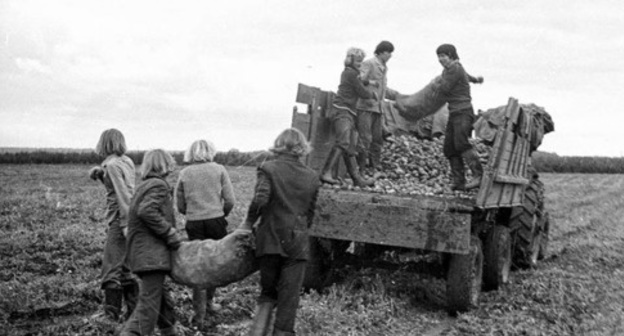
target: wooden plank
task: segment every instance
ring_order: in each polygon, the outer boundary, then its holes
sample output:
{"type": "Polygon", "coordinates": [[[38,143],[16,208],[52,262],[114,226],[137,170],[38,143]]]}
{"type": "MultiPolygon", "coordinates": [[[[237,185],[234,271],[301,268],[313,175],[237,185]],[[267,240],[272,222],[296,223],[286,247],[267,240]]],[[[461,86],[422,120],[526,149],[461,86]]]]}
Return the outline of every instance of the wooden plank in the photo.
{"type": "Polygon", "coordinates": [[[495,178],[495,182],[499,183],[516,184],[520,184],[525,185],[529,183],[528,179],[524,177],[515,175],[508,175],[498,174],[495,178]]]}
{"type": "Polygon", "coordinates": [[[309,231],[312,236],[391,246],[422,249],[443,252],[466,254],[469,250],[470,230],[470,213],[445,211],[427,210],[420,208],[420,200],[413,201],[410,197],[404,197],[394,196],[397,200],[393,202],[381,203],[363,202],[357,197],[345,197],[345,193],[332,190],[322,189],[319,195],[314,222],[309,231]]]}
{"type": "Polygon", "coordinates": [[[298,85],[298,89],[296,98],[296,102],[299,103],[311,105],[313,104],[320,89],[318,88],[299,83],[298,85]]]}

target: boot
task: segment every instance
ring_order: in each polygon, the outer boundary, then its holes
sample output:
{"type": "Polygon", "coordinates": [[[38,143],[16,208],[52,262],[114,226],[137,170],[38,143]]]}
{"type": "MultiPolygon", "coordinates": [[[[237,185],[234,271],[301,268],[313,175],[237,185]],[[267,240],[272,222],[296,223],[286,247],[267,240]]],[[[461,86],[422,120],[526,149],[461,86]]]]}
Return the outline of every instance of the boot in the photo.
{"type": "Polygon", "coordinates": [[[257,305],[255,314],[253,324],[250,329],[248,336],[266,336],[268,332],[270,325],[273,311],[274,303],[272,302],[262,302],[257,305]]]}
{"type": "Polygon", "coordinates": [[[175,325],[173,326],[168,328],[162,329],[160,329],[160,334],[163,336],[178,336],[178,334],[176,326],[175,325]]]}
{"type": "Polygon", "coordinates": [[[295,333],[293,332],[288,332],[277,329],[274,329],[273,336],[295,336],[295,333]]]}
{"type": "Polygon", "coordinates": [[[347,170],[352,179],[355,186],[362,187],[371,186],[376,182],[372,179],[367,179],[361,176],[358,169],[356,160],[354,156],[351,156],[344,153],[343,157],[347,168],[347,170]]]}
{"type": "Polygon", "coordinates": [[[480,186],[483,173],[483,169],[479,159],[479,157],[475,149],[473,148],[463,152],[462,156],[466,162],[472,173],[473,179],[466,184],[465,188],[468,190],[476,188],[480,186]]]}
{"type": "Polygon", "coordinates": [[[137,282],[133,281],[132,283],[123,285],[122,289],[123,291],[123,298],[125,302],[126,310],[123,316],[124,321],[128,319],[134,310],[136,306],[138,298],[139,290],[139,286],[137,282]]]}
{"type": "Polygon", "coordinates": [[[332,147],[332,148],[325,162],[322,173],[320,178],[321,182],[331,184],[339,184],[340,182],[333,177],[334,168],[338,164],[339,160],[342,155],[342,149],[338,147],[332,147]]]}
{"type": "Polygon", "coordinates": [[[365,174],[365,170],[367,166],[368,162],[368,157],[367,153],[361,152],[360,151],[357,155],[357,164],[359,168],[360,174],[360,175],[364,176],[365,174]]]}
{"type": "Polygon", "coordinates": [[[115,321],[118,321],[120,316],[123,296],[123,289],[114,287],[104,288],[104,312],[107,317],[115,321]]]}
{"type": "Polygon", "coordinates": [[[450,157],[448,158],[451,170],[451,180],[452,178],[451,190],[456,190],[461,191],[465,190],[465,184],[466,182],[464,172],[464,160],[460,157],[450,157]]]}
{"type": "Polygon", "coordinates": [[[192,295],[192,300],[194,312],[194,315],[192,319],[192,324],[197,327],[201,330],[204,326],[204,322],[206,315],[207,300],[206,291],[198,288],[194,288],[192,295]]]}
{"type": "Polygon", "coordinates": [[[207,289],[206,290],[206,311],[210,313],[215,313],[221,310],[222,306],[218,304],[213,302],[214,295],[217,289],[213,288],[209,288],[207,289]]]}

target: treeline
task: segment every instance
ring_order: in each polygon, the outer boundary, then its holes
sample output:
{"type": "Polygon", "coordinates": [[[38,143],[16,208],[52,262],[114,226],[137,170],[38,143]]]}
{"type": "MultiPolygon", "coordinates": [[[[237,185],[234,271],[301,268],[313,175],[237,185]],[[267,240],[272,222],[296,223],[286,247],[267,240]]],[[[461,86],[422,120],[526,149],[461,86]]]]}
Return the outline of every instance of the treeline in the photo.
{"type": "MultiPolygon", "coordinates": [[[[615,174],[624,174],[624,157],[594,157],[572,156],[560,156],[556,154],[541,152],[534,152],[533,157],[533,164],[538,172],[561,173],[592,173],[615,174]]],[[[65,152],[55,151],[47,151],[4,152],[0,154],[0,164],[100,164],[103,159],[93,152],[83,151],[69,151],[65,152]]],[[[226,152],[218,152],[215,157],[215,162],[229,166],[257,166],[270,157],[270,153],[266,151],[243,152],[233,149],[226,152]]],[[[131,151],[126,154],[138,165],[141,164],[145,151],[131,151]]],[[[171,152],[178,164],[183,165],[183,151],[171,152]]]]}
{"type": "Polygon", "coordinates": [[[534,166],[538,172],[563,173],[584,173],[607,174],[624,174],[624,157],[597,157],[579,156],[559,156],[556,154],[541,152],[534,152],[532,161],[534,166]]]}
{"type": "MultiPolygon", "coordinates": [[[[0,164],[91,164],[96,165],[101,163],[103,159],[94,152],[78,151],[69,151],[65,152],[55,151],[45,151],[35,151],[7,153],[0,153],[0,164]]],[[[230,166],[257,166],[262,162],[266,160],[271,154],[267,151],[241,152],[235,149],[225,152],[218,152],[215,156],[214,161],[220,164],[230,166]]],[[[145,151],[130,151],[125,154],[132,159],[135,164],[141,165],[145,151]]],[[[170,152],[178,164],[182,166],[184,153],[183,151],[172,151],[170,152]]]]}

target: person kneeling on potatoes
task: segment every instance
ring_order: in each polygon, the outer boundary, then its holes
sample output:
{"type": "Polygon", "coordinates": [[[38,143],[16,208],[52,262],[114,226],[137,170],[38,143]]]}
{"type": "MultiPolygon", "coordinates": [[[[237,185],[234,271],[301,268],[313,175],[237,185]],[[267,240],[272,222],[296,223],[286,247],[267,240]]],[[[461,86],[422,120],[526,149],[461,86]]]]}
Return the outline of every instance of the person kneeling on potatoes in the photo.
{"type": "Polygon", "coordinates": [[[349,48],[344,63],[345,67],[342,73],[337,92],[333,99],[330,114],[335,138],[335,142],[327,158],[320,178],[322,182],[330,184],[339,184],[338,180],[333,177],[333,172],[342,157],[354,185],[362,187],[374,184],[374,180],[365,178],[360,172],[366,167],[359,167],[356,158],[356,147],[359,136],[356,128],[357,114],[356,105],[358,98],[378,100],[376,92],[367,90],[364,85],[378,85],[368,81],[362,82],[359,77],[359,68],[365,57],[365,52],[358,48],[349,48]]]}
{"type": "Polygon", "coordinates": [[[250,231],[259,218],[259,223],[255,229],[256,241],[256,257],[259,263],[261,292],[258,301],[253,323],[249,336],[263,336],[269,334],[274,307],[276,307],[272,336],[286,336],[295,335],[294,329],[296,314],[300,297],[300,292],[309,255],[308,229],[311,225],[320,183],[316,172],[302,163],[300,159],[309,153],[311,148],[304,135],[298,129],[290,128],[282,132],[277,138],[271,151],[277,155],[275,159],[264,163],[257,169],[257,179],[254,196],[248,209],[247,216],[238,229],[250,231]]]}
{"type": "Polygon", "coordinates": [[[171,251],[179,248],[183,239],[175,227],[174,209],[171,188],[165,177],[174,170],[175,163],[171,155],[161,149],[150,150],[145,154],[141,168],[141,181],[131,201],[129,213],[126,260],[132,272],[136,274],[141,280],[139,291],[138,303],[129,319],[125,323],[119,336],[151,335],[156,325],[160,330],[160,334],[164,336],[176,336],[174,308],[172,299],[168,290],[165,286],[165,277],[171,272],[171,251]]]}

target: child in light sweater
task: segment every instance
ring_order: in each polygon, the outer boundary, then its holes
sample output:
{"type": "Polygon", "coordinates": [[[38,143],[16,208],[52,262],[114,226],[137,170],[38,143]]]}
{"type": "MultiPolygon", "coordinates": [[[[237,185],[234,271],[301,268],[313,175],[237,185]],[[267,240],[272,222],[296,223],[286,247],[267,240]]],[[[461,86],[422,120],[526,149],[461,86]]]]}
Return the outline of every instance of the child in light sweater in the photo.
{"type": "MultiPolygon", "coordinates": [[[[186,217],[186,230],[190,240],[200,240],[209,239],[218,240],[226,236],[228,223],[225,217],[230,213],[236,202],[231,181],[227,172],[222,165],[212,162],[217,151],[211,142],[204,140],[196,140],[185,153],[184,161],[191,164],[180,172],[175,191],[178,211],[186,217]]],[[[198,288],[193,290],[193,303],[195,314],[193,321],[195,325],[201,328],[206,315],[207,310],[214,312],[220,309],[220,306],[212,302],[215,292],[214,288],[202,290],[198,288]]]]}

